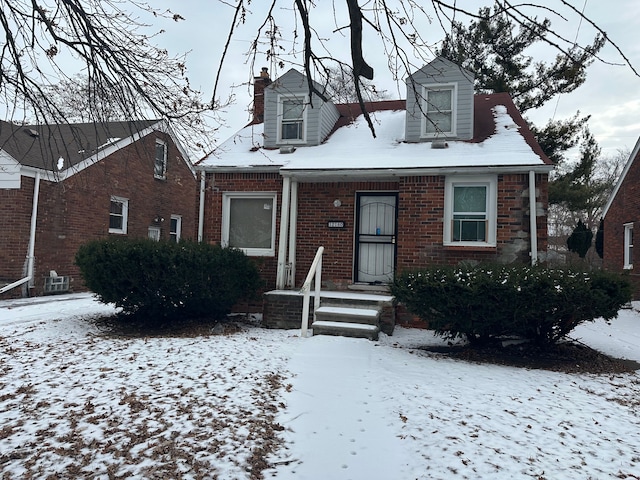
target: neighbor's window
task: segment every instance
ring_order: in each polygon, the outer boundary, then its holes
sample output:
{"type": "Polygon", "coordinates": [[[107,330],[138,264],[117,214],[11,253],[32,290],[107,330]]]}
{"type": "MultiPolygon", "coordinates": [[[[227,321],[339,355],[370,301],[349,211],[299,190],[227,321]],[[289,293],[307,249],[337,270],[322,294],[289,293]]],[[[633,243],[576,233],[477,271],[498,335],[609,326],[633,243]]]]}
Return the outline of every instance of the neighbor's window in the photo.
{"type": "Polygon", "coordinates": [[[155,226],[152,226],[148,227],[148,238],[149,238],[155,241],[159,241],[160,240],[161,230],[159,227],[155,226]]]}
{"type": "Polygon", "coordinates": [[[466,179],[459,177],[447,180],[445,187],[445,225],[444,231],[445,235],[444,242],[450,244],[463,244],[475,245],[479,244],[494,245],[496,234],[496,180],[492,177],[470,177],[466,179]]]}
{"type": "Polygon", "coordinates": [[[280,115],[281,121],[279,126],[280,130],[279,140],[283,142],[303,142],[305,137],[304,132],[305,100],[303,97],[281,97],[279,105],[280,115]]]}
{"type": "Polygon", "coordinates": [[[166,177],[167,163],[167,147],[166,143],[162,140],[156,139],[155,146],[154,176],[156,178],[163,179],[166,177]]]}
{"type": "Polygon", "coordinates": [[[123,197],[112,196],[110,202],[109,232],[109,233],[126,234],[127,232],[128,204],[128,199],[122,198],[123,197]]]}
{"type": "Polygon", "coordinates": [[[182,220],[181,216],[177,215],[171,215],[170,224],[170,228],[169,237],[170,241],[176,243],[180,240],[181,234],[181,226],[182,220]]]}
{"type": "Polygon", "coordinates": [[[633,269],[633,223],[629,223],[624,225],[624,269],[633,269]]]}
{"type": "Polygon", "coordinates": [[[439,135],[446,135],[450,136],[455,135],[455,117],[456,95],[456,89],[455,85],[444,85],[440,86],[431,86],[423,88],[423,111],[424,113],[422,135],[428,137],[435,137],[439,135]]]}
{"type": "Polygon", "coordinates": [[[253,193],[240,192],[236,193],[223,193],[222,245],[243,250],[247,255],[258,256],[275,256],[276,193],[268,192],[253,193]]]}

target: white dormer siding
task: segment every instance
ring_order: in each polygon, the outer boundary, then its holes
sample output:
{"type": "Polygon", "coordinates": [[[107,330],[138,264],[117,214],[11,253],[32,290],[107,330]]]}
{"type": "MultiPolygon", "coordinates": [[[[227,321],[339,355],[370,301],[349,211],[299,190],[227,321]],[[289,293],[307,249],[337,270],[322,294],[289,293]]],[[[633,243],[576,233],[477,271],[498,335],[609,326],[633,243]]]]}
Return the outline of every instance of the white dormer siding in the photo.
{"type": "Polygon", "coordinates": [[[474,78],[472,73],[453,63],[439,56],[424,67],[417,71],[407,78],[406,125],[405,136],[406,142],[420,142],[438,140],[468,140],[473,138],[473,86],[474,78]]]}
{"type": "MultiPolygon", "coordinates": [[[[297,147],[318,145],[324,141],[333,128],[339,117],[339,113],[337,109],[332,103],[323,101],[315,95],[310,99],[308,86],[306,77],[293,68],[265,88],[264,105],[264,147],[269,148],[276,148],[281,146],[290,145],[297,147]],[[302,104],[302,110],[296,109],[298,104],[302,104]]],[[[322,86],[315,84],[320,91],[322,86]]]]}

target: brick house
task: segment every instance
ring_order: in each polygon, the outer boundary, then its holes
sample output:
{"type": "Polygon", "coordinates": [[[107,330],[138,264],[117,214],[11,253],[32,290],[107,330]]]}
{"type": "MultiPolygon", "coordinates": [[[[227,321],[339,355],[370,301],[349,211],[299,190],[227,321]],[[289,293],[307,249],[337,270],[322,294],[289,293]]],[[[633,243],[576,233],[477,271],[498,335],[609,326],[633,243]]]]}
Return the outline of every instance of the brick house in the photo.
{"type": "Polygon", "coordinates": [[[74,258],[79,246],[88,240],[121,235],[176,240],[181,237],[193,238],[196,231],[197,187],[195,171],[187,155],[163,121],[111,122],[103,124],[41,125],[20,126],[0,121],[0,207],[3,213],[0,220],[0,298],[32,295],[84,289],[74,258]]]}
{"type": "Polygon", "coordinates": [[[473,74],[442,58],[436,59],[407,78],[407,100],[367,102],[377,136],[372,135],[358,104],[335,104],[310,94],[306,77],[293,69],[271,82],[265,69],[254,81],[254,121],[195,166],[203,175],[201,230],[203,240],[244,249],[246,253],[259,258],[269,289],[300,289],[319,246],[323,246],[322,287],[334,291],[378,290],[390,282],[397,271],[435,264],[454,264],[462,261],[533,262],[544,259],[547,245],[547,179],[553,164],[546,158],[508,94],[473,95],[473,74]]]}
{"type": "Polygon", "coordinates": [[[640,138],[634,148],[603,211],[603,267],[608,270],[627,273],[634,286],[633,299],[640,299],[640,276],[638,272],[640,261],[634,261],[634,257],[638,255],[633,249],[634,233],[634,224],[640,225],[640,138]]]}

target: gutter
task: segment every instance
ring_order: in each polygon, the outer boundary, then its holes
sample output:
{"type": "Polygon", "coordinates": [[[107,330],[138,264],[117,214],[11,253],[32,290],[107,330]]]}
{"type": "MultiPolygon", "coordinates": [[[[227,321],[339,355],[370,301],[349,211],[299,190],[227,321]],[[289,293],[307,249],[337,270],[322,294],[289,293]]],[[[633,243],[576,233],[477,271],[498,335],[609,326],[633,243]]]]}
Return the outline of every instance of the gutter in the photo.
{"type": "Polygon", "coordinates": [[[315,169],[302,169],[298,170],[282,168],[279,173],[284,177],[309,180],[318,179],[344,179],[356,177],[358,178],[375,179],[380,181],[409,176],[426,176],[484,174],[495,174],[526,173],[530,172],[541,173],[548,173],[553,170],[554,165],[543,165],[483,166],[445,167],[388,168],[372,169],[331,169],[327,170],[315,169]]]}

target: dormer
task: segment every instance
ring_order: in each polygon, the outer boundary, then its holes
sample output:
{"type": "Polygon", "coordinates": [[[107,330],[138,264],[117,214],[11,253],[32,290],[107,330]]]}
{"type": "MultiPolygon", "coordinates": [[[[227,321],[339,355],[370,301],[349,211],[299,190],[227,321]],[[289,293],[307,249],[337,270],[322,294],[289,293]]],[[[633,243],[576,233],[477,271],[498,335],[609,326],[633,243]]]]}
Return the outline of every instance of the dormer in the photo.
{"type": "Polygon", "coordinates": [[[407,88],[405,140],[409,142],[421,142],[455,140],[470,140],[473,136],[473,101],[474,75],[467,70],[442,57],[438,57],[431,62],[408,77],[406,81],[407,88]]]}
{"type": "MultiPolygon", "coordinates": [[[[310,98],[307,78],[293,68],[264,88],[264,147],[269,148],[311,146],[318,145],[324,141],[333,128],[340,115],[334,104],[330,102],[324,101],[315,94],[310,98]]],[[[321,85],[313,83],[319,91],[324,91],[321,85]]]]}

